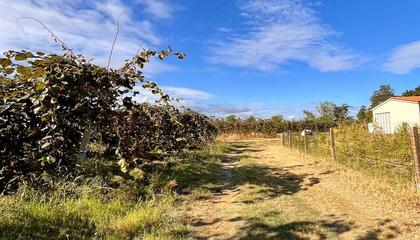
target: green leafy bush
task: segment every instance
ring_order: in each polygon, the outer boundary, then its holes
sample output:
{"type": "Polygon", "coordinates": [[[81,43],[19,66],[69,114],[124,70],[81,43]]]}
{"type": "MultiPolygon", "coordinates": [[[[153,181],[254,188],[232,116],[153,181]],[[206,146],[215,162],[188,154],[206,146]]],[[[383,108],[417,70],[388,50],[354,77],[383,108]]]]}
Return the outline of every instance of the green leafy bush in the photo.
{"type": "MultiPolygon", "coordinates": [[[[21,182],[29,182],[46,184],[56,177],[76,178],[80,170],[78,166],[82,165],[90,142],[102,147],[86,154],[92,158],[112,160],[127,171],[144,163],[148,159],[152,159],[157,155],[166,155],[181,151],[185,148],[196,147],[212,139],[216,131],[204,116],[188,111],[181,111],[170,105],[170,98],[154,82],[146,81],[140,70],[155,54],[161,59],[172,53],[171,50],[156,51],[144,50],[128,61],[119,69],[108,69],[92,64],[79,55],[69,54],[59,55],[18,51],[5,52],[5,58],[0,58],[0,144],[0,193],[13,192],[21,182]],[[144,88],[159,96],[158,105],[136,104],[129,95],[139,93],[131,91],[138,81],[144,88]]],[[[180,53],[173,53],[181,59],[185,56],[180,53]]]]}

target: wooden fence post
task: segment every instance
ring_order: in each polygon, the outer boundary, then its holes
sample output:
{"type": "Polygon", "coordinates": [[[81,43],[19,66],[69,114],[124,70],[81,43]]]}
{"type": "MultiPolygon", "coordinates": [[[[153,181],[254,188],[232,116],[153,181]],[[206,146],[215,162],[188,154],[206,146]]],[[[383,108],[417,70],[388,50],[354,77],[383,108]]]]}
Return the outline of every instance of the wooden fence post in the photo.
{"type": "Polygon", "coordinates": [[[80,143],[78,159],[79,162],[83,162],[85,160],[87,151],[87,146],[89,142],[91,134],[91,121],[89,120],[87,120],[87,122],[85,126],[84,127],[84,131],[82,137],[81,143],[80,143]]]}
{"type": "Polygon", "coordinates": [[[289,129],[288,134],[288,140],[289,148],[292,148],[292,141],[291,132],[289,129]]]}
{"type": "Polygon", "coordinates": [[[304,151],[306,155],[307,153],[307,138],[306,131],[303,137],[304,139],[304,151]]]}
{"type": "Polygon", "coordinates": [[[283,146],[286,146],[286,132],[283,132],[283,136],[281,137],[283,137],[282,142],[283,140],[283,146]]]}
{"type": "Polygon", "coordinates": [[[334,129],[332,128],[330,128],[330,135],[331,151],[331,156],[334,162],[335,160],[336,162],[336,157],[335,144],[334,133],[334,129]]]}
{"type": "Polygon", "coordinates": [[[420,191],[420,149],[419,136],[418,129],[417,127],[413,127],[412,130],[412,148],[414,164],[413,163],[415,181],[416,183],[417,190],[420,191]]]}
{"type": "Polygon", "coordinates": [[[285,145],[284,136],[284,132],[282,132],[281,135],[282,140],[281,141],[283,147],[285,145]]]}

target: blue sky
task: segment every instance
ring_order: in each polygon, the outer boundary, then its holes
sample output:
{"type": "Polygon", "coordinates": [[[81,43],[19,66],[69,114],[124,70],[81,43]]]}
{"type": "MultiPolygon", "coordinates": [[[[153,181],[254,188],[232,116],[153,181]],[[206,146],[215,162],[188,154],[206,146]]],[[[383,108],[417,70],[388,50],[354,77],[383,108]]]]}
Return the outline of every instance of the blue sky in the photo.
{"type": "MultiPolygon", "coordinates": [[[[156,81],[171,95],[185,99],[182,103],[196,110],[211,115],[222,116],[230,114],[245,116],[252,114],[262,117],[277,114],[292,118],[299,118],[303,109],[312,109],[320,101],[331,101],[350,104],[354,113],[362,104],[368,105],[370,94],[382,84],[391,84],[397,94],[420,85],[420,2],[416,0],[406,0],[402,3],[389,0],[354,1],[336,0],[313,1],[295,0],[222,0],[172,0],[72,0],[2,0],[0,4],[0,28],[2,32],[0,39],[0,50],[15,49],[43,50],[49,52],[59,52],[60,48],[53,43],[46,32],[34,22],[15,19],[28,16],[35,17],[47,25],[70,46],[99,64],[105,65],[116,27],[116,20],[122,12],[121,29],[112,63],[114,67],[120,66],[124,59],[130,58],[140,48],[165,49],[169,43],[174,50],[185,52],[188,57],[184,60],[169,59],[163,62],[154,60],[145,70],[147,77],[156,81]]],[[[149,99],[151,94],[145,93],[138,101],[149,99]]]]}

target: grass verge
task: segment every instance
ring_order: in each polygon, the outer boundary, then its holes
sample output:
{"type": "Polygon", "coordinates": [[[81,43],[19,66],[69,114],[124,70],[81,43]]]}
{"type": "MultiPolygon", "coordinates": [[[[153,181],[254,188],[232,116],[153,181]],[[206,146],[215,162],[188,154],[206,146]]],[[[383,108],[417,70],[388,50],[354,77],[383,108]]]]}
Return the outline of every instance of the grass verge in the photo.
{"type": "Polygon", "coordinates": [[[42,194],[31,191],[23,190],[12,196],[0,196],[0,239],[187,239],[190,233],[190,229],[184,221],[181,205],[186,204],[197,196],[206,193],[205,186],[209,186],[216,178],[219,157],[223,152],[224,144],[216,143],[202,150],[190,152],[181,159],[172,159],[171,168],[153,175],[147,186],[136,186],[120,184],[118,188],[103,190],[101,184],[85,184],[76,186],[70,182],[63,182],[58,189],[42,194]],[[149,189],[139,198],[134,198],[129,196],[138,196],[137,189],[149,189]]]}

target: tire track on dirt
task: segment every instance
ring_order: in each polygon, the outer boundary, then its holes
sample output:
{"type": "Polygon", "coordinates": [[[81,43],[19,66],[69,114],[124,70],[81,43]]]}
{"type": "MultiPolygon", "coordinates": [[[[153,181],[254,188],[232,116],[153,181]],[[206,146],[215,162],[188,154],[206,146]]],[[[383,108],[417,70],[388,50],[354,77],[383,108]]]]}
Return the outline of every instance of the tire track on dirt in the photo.
{"type": "Polygon", "coordinates": [[[282,147],[279,140],[275,139],[231,141],[228,144],[230,151],[221,159],[220,170],[217,174],[217,180],[209,195],[202,199],[196,201],[189,207],[188,216],[194,231],[194,239],[355,239],[359,240],[376,239],[420,239],[420,222],[417,208],[400,208],[395,204],[378,199],[366,189],[362,188],[364,179],[351,176],[360,174],[311,159],[307,159],[297,153],[282,147]],[[356,178],[360,183],[353,183],[356,178]]]}
{"type": "Polygon", "coordinates": [[[241,155],[228,153],[225,158],[221,159],[221,171],[217,174],[218,180],[214,188],[210,193],[210,195],[201,200],[196,202],[188,208],[188,217],[194,230],[193,237],[195,239],[234,239],[238,223],[236,220],[239,216],[237,214],[240,203],[235,202],[235,198],[241,191],[233,185],[234,180],[232,171],[235,167],[237,162],[232,160],[241,155]]]}
{"type": "Polygon", "coordinates": [[[340,234],[341,239],[420,239],[419,225],[420,221],[418,212],[413,205],[413,209],[406,209],[400,208],[389,202],[384,202],[369,196],[369,189],[359,189],[363,184],[353,184],[350,177],[346,175],[352,174],[353,171],[333,167],[321,164],[315,159],[308,159],[303,155],[280,146],[278,140],[266,141],[264,154],[266,155],[261,159],[260,164],[265,164],[282,168],[288,168],[290,172],[297,174],[307,174],[317,181],[317,184],[313,184],[304,191],[301,191],[294,196],[301,199],[306,204],[319,213],[321,218],[335,219],[349,223],[351,229],[340,234]],[[361,196],[360,192],[366,193],[361,196]]]}

